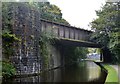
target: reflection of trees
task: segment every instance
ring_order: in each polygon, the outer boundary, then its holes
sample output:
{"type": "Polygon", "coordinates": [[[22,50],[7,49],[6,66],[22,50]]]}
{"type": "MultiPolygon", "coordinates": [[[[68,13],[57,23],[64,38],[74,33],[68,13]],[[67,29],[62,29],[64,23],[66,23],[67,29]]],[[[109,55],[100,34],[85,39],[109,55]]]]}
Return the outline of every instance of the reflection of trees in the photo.
{"type": "Polygon", "coordinates": [[[87,65],[90,65],[89,68],[90,66],[89,71],[89,81],[92,82],[101,82],[101,84],[104,84],[107,74],[106,72],[97,65],[94,63],[92,62],[87,65]]]}
{"type": "Polygon", "coordinates": [[[61,80],[61,68],[57,68],[59,69],[56,69],[48,71],[45,72],[40,75],[40,82],[60,82],[61,80]]]}
{"type": "Polygon", "coordinates": [[[89,74],[88,79],[89,81],[93,80],[97,78],[99,78],[100,72],[100,68],[93,62],[89,62],[86,64],[90,67],[88,68],[89,70],[88,69],[89,74]]]}
{"type": "Polygon", "coordinates": [[[104,83],[106,79],[107,76],[107,72],[103,69],[101,69],[101,74],[100,74],[98,82],[103,82],[104,83]]]}
{"type": "Polygon", "coordinates": [[[65,82],[86,82],[88,78],[87,74],[88,75],[87,65],[86,67],[86,62],[80,62],[79,64],[73,65],[66,67],[64,71],[63,72],[62,77],[62,81],[65,82]]]}

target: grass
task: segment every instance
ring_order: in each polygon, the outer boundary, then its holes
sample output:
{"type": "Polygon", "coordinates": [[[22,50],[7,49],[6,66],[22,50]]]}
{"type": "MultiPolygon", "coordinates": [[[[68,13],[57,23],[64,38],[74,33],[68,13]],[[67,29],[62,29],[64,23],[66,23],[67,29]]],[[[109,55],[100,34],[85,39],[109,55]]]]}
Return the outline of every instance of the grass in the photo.
{"type": "Polygon", "coordinates": [[[108,74],[105,82],[107,83],[108,82],[118,82],[118,76],[117,72],[113,67],[108,64],[103,64],[106,69],[108,70],[108,74]]]}

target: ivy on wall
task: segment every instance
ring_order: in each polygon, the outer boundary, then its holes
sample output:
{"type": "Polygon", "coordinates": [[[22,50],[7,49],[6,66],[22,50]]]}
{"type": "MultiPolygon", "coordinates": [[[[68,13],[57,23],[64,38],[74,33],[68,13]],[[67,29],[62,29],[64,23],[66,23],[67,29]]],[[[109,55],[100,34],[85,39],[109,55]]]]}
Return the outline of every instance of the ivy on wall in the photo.
{"type": "Polygon", "coordinates": [[[3,45],[2,43],[3,51],[3,56],[6,56],[2,58],[7,58],[7,59],[11,56],[13,55],[13,43],[16,42],[21,41],[19,40],[22,40],[17,37],[15,36],[17,35],[13,34],[12,29],[12,10],[9,8],[11,8],[11,4],[13,3],[3,3],[2,6],[2,41],[3,45]]]}
{"type": "Polygon", "coordinates": [[[49,32],[44,32],[46,31],[41,32],[40,36],[41,34],[39,43],[40,47],[40,53],[42,57],[42,62],[43,60],[42,64],[43,62],[43,66],[44,68],[48,68],[48,67],[50,56],[50,51],[49,47],[50,49],[50,44],[54,44],[55,43],[54,40],[55,37],[53,33],[49,32]]]}
{"type": "Polygon", "coordinates": [[[12,10],[9,8],[11,8],[11,4],[13,3],[2,3],[2,58],[3,56],[2,65],[2,74],[3,78],[9,78],[13,76],[14,74],[15,76],[16,70],[12,63],[10,62],[9,58],[11,55],[12,57],[14,53],[14,49],[13,51],[14,47],[13,44],[14,42],[18,43],[22,40],[17,37],[15,36],[17,35],[13,34],[12,29],[12,10]]]}

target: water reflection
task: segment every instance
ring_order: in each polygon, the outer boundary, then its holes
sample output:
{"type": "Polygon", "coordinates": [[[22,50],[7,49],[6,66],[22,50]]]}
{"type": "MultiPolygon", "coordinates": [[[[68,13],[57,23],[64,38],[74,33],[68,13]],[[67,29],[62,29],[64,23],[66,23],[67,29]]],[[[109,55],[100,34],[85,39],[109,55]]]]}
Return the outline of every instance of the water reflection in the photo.
{"type": "Polygon", "coordinates": [[[89,65],[88,74],[88,79],[89,81],[94,80],[99,78],[101,73],[101,68],[99,66],[92,62],[87,62],[88,67],[89,65]]]}
{"type": "Polygon", "coordinates": [[[76,64],[62,68],[56,69],[51,71],[45,72],[38,76],[29,77],[23,78],[16,78],[13,80],[8,82],[14,83],[15,82],[94,82],[92,81],[96,82],[100,82],[105,81],[104,78],[105,80],[105,75],[103,74],[105,74],[101,69],[101,68],[94,63],[92,62],[87,61],[83,61],[78,64],[76,64]]]}

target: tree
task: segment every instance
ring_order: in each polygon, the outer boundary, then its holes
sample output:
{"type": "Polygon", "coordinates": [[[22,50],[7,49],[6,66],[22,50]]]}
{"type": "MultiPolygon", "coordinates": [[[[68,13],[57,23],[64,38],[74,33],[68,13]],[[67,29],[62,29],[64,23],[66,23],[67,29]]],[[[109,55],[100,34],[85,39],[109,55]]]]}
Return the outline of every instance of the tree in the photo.
{"type": "Polygon", "coordinates": [[[117,4],[113,3],[106,3],[102,8],[101,10],[96,11],[97,17],[98,15],[98,18],[91,22],[91,25],[93,29],[96,32],[92,35],[91,39],[96,42],[101,44],[105,47],[103,48],[107,48],[105,50],[108,48],[112,54],[112,58],[115,59],[112,61],[117,62],[115,61],[120,61],[119,53],[120,50],[118,46],[120,46],[120,42],[118,40],[120,37],[120,32],[119,34],[120,28],[120,23],[118,21],[120,18],[117,16],[119,15],[118,12],[119,12],[117,8],[117,4]]]}
{"type": "Polygon", "coordinates": [[[62,14],[60,9],[58,9],[60,8],[55,5],[52,5],[48,2],[40,2],[38,3],[32,3],[32,5],[38,8],[41,14],[41,18],[47,20],[56,22],[65,24],[66,25],[70,25],[66,20],[62,18],[62,14]]]}

